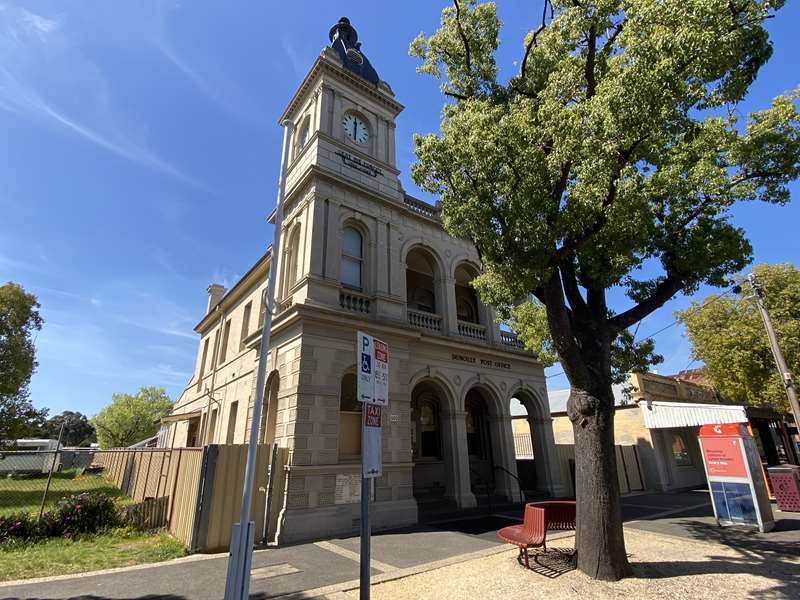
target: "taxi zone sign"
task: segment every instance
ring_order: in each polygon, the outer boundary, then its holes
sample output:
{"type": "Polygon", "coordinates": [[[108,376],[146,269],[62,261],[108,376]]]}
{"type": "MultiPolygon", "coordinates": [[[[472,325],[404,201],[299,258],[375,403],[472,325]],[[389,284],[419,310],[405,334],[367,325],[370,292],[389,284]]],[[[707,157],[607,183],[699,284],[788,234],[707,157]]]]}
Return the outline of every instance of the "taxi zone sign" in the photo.
{"type": "Polygon", "coordinates": [[[362,437],[362,478],[374,478],[382,476],[382,408],[388,405],[389,372],[388,367],[388,345],[384,342],[359,331],[357,335],[356,349],[358,364],[357,395],[359,401],[363,403],[362,437]]]}

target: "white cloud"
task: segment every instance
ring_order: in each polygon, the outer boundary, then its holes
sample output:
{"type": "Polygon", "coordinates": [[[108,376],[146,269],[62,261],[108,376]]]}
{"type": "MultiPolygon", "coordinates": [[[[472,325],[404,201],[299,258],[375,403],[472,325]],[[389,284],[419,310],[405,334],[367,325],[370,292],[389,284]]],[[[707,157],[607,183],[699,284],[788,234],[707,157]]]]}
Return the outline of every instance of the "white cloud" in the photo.
{"type": "Polygon", "coordinates": [[[0,13],[0,108],[44,125],[60,128],[129,161],[170,176],[194,187],[208,191],[204,184],[163,159],[151,146],[147,137],[147,128],[116,108],[113,95],[105,77],[96,64],[83,55],[79,44],[70,39],[67,30],[56,20],[22,9],[5,7],[0,13]],[[63,102],[74,102],[72,112],[63,106],[63,102]],[[62,102],[53,101],[47,96],[57,96],[62,102]]]}
{"type": "Polygon", "coordinates": [[[45,35],[51,33],[60,27],[60,22],[54,19],[49,19],[45,17],[31,12],[23,8],[21,20],[22,24],[30,31],[45,35]]]}

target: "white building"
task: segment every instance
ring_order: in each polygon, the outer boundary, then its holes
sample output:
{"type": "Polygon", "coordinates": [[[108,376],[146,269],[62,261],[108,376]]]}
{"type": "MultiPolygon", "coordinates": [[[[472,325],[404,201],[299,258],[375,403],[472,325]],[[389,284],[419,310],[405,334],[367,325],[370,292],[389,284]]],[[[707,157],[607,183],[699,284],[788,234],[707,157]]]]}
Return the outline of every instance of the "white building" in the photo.
{"type": "Polygon", "coordinates": [[[208,287],[208,310],[195,328],[200,336],[196,370],[161,432],[162,444],[180,446],[247,443],[263,314],[259,301],[271,268],[278,268],[278,311],[273,319],[264,412],[258,441],[288,447],[287,481],[281,513],[281,542],[352,532],[357,526],[359,507],[340,490],[346,477],[360,473],[360,407],[355,397],[355,337],[359,328],[387,342],[390,348],[390,406],[384,412],[384,474],[376,483],[373,525],[377,528],[417,523],[419,511],[434,505],[476,506],[476,492],[519,500],[510,410],[513,397],[527,407],[535,448],[537,480],[542,491],[558,495],[561,488],[553,461],[553,440],[543,369],[533,354],[524,350],[513,334],[499,330],[492,308],[481,304],[469,282],[481,269],[476,250],[470,243],[450,237],[442,228],[437,208],[406,195],[400,184],[395,159],[395,120],[402,109],[388,84],[380,80],[357,43],[356,32],[345,18],[330,30],[331,45],[323,49],[281,116],[295,123],[288,172],[280,263],[274,266],[269,249],[229,291],[216,284],[208,287]]]}

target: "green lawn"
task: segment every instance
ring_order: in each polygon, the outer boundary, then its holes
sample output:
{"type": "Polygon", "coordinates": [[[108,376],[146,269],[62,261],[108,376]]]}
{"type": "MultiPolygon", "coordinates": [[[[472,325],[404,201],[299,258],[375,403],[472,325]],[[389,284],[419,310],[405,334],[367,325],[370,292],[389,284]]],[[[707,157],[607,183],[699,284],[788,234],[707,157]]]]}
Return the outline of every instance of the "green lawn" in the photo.
{"type": "Polygon", "coordinates": [[[78,573],[102,569],[163,561],[185,555],[184,546],[168,534],[161,532],[154,534],[131,529],[116,529],[105,533],[72,539],[53,538],[36,543],[0,545],[0,581],[6,581],[56,575],[78,573]]]}
{"type": "MultiPolygon", "coordinates": [[[[0,514],[7,514],[21,512],[38,512],[47,481],[47,475],[33,477],[19,478],[12,478],[4,477],[0,478],[0,514]]],[[[123,496],[122,492],[98,473],[85,473],[79,470],[67,470],[53,475],[45,506],[45,510],[55,504],[60,499],[71,494],[92,491],[102,492],[113,497],[119,497],[123,496]]]]}

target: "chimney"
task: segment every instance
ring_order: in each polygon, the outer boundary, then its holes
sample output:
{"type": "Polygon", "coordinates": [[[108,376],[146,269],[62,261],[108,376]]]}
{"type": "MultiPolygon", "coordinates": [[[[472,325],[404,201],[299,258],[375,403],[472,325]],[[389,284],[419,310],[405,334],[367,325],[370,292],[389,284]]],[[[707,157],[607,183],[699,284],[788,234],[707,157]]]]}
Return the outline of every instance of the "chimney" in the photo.
{"type": "Polygon", "coordinates": [[[220,284],[212,284],[207,287],[208,296],[207,315],[217,306],[225,294],[226,290],[224,286],[220,284]]]}

